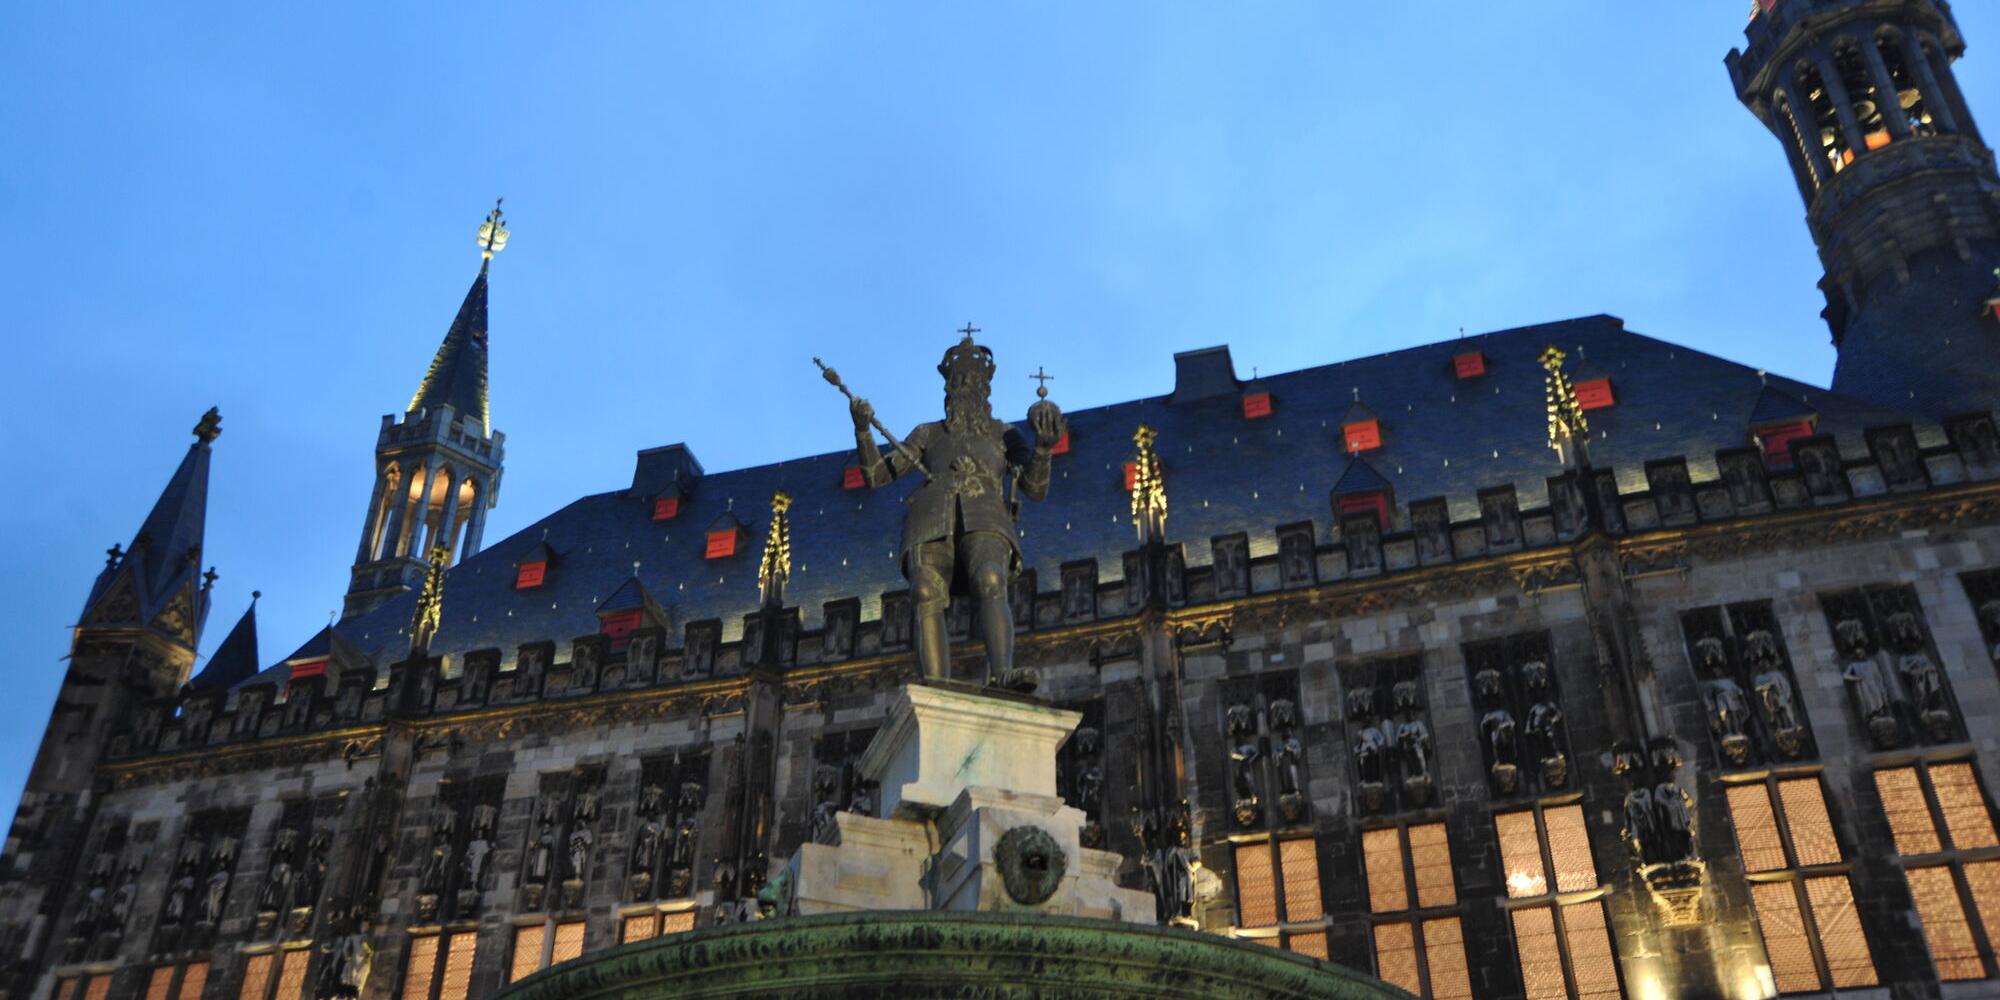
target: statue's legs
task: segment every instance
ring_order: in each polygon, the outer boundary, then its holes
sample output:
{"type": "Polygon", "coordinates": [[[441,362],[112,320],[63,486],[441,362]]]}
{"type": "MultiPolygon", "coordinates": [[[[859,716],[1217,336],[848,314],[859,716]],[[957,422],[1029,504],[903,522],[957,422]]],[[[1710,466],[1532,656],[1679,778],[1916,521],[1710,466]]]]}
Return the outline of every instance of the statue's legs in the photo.
{"type": "Polygon", "coordinates": [[[915,641],[919,664],[926,679],[943,680],[948,678],[949,645],[945,612],[949,605],[954,553],[952,541],[944,539],[922,543],[906,557],[910,563],[908,575],[912,589],[915,641]]]}
{"type": "Polygon", "coordinates": [[[966,537],[961,544],[972,588],[979,602],[980,623],[987,657],[988,684],[1004,683],[1012,667],[1014,636],[1008,584],[1013,561],[1013,550],[1007,539],[990,532],[977,532],[966,537]]]}

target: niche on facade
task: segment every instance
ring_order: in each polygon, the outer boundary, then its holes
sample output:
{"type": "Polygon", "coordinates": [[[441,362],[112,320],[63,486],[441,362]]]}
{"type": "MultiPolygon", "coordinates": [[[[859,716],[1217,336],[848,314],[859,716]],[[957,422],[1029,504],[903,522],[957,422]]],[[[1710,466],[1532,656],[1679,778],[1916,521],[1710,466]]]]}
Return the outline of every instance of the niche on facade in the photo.
{"type": "Polygon", "coordinates": [[[1354,771],[1357,813],[1365,816],[1425,807],[1436,802],[1435,746],[1428,716],[1420,656],[1414,655],[1345,665],[1341,671],[1343,708],[1354,771]]]}
{"type": "Polygon", "coordinates": [[[1687,654],[1694,667],[1711,738],[1725,769],[1808,759],[1814,755],[1811,734],[1797,696],[1797,681],[1769,601],[1688,610],[1680,616],[1687,654]]]}
{"type": "Polygon", "coordinates": [[[1958,710],[1913,588],[1906,586],[1879,586],[1819,595],[1842,664],[1841,673],[1853,711],[1877,750],[1888,750],[1915,744],[1952,742],[1963,737],[1958,710]]]}
{"type": "Polygon", "coordinates": [[[1538,632],[1465,644],[1464,654],[1490,790],[1498,797],[1561,791],[1572,786],[1573,770],[1559,686],[1546,633],[1538,632]]]}

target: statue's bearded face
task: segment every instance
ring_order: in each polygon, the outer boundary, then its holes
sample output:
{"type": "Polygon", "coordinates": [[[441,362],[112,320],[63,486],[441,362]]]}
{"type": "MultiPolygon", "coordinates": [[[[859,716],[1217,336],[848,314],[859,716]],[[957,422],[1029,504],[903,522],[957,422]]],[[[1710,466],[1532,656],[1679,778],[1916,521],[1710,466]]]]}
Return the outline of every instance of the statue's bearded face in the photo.
{"type": "Polygon", "coordinates": [[[946,425],[955,429],[975,429],[991,416],[988,380],[969,373],[954,373],[947,377],[945,399],[946,425]]]}

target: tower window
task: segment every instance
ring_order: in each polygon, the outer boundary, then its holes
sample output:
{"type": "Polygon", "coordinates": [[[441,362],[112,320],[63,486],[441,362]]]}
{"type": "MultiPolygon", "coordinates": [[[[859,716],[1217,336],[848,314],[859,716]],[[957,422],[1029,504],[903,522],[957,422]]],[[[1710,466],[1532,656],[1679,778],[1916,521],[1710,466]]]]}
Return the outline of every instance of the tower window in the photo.
{"type": "Polygon", "coordinates": [[[1342,425],[1345,450],[1352,455],[1382,447],[1381,431],[1378,420],[1371,419],[1342,425]]]}
{"type": "Polygon", "coordinates": [[[1270,392],[1256,392],[1247,394],[1242,397],[1242,413],[1245,419],[1259,419],[1270,416],[1272,412],[1272,398],[1270,392]]]}
{"type": "Polygon", "coordinates": [[[694,930],[696,911],[686,908],[666,911],[650,910],[627,915],[621,920],[620,943],[630,943],[660,936],[694,930]]]}
{"type": "Polygon", "coordinates": [[[1838,47],[1833,55],[1833,61],[1847,95],[1866,150],[1873,150],[1888,145],[1891,139],[1882,98],[1878,93],[1871,73],[1858,47],[1850,42],[1838,47]]]}
{"type": "Polygon", "coordinates": [[[1278,933],[1243,935],[1246,939],[1270,946],[1282,945],[1295,952],[1323,959],[1328,955],[1316,841],[1307,837],[1239,844],[1234,849],[1239,928],[1279,928],[1278,933]]]}
{"type": "Polygon", "coordinates": [[[1475,350],[1454,355],[1453,366],[1455,377],[1460,380],[1467,380],[1484,375],[1486,371],[1486,364],[1483,352],[1475,350]]]}
{"type": "Polygon", "coordinates": [[[537,561],[520,564],[517,568],[517,575],[515,583],[515,589],[530,589],[541,586],[544,582],[547,568],[547,561],[537,561]]]}
{"type": "Polygon", "coordinates": [[[1802,64],[1795,69],[1796,89],[1809,106],[1801,124],[1810,135],[1810,140],[1816,153],[1837,173],[1851,163],[1855,155],[1845,137],[1834,102],[1825,82],[1814,67],[1802,64]]]}

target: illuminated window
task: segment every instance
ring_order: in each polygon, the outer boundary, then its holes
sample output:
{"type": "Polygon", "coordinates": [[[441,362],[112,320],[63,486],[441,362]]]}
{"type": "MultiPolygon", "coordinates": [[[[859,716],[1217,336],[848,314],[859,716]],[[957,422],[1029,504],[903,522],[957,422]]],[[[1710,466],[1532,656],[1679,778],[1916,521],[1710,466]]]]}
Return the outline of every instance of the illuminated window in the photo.
{"type": "Polygon", "coordinates": [[[276,1000],[308,1000],[306,993],[306,973],[311,953],[307,949],[300,948],[282,952],[276,995],[276,1000]]]}
{"type": "Polygon", "coordinates": [[[1325,915],[1319,877],[1317,842],[1310,838],[1299,837],[1237,845],[1235,850],[1238,926],[1244,929],[1278,926],[1282,915],[1284,934],[1263,943],[1284,945],[1295,951],[1323,958],[1327,950],[1323,928],[1325,915]]]}
{"type": "Polygon", "coordinates": [[[1270,416],[1273,410],[1271,393],[1266,392],[1248,393],[1242,397],[1242,413],[1245,419],[1259,419],[1270,416]]]}
{"type": "Polygon", "coordinates": [[[1475,350],[1455,355],[1453,359],[1454,374],[1457,379],[1464,380],[1475,378],[1484,375],[1486,371],[1486,363],[1482,352],[1475,350]]]}
{"type": "Polygon", "coordinates": [[[1356,454],[1382,447],[1382,439],[1379,421],[1371,419],[1342,425],[1344,447],[1349,454],[1356,454]]]}
{"type": "Polygon", "coordinates": [[[1454,1000],[1471,997],[1461,922],[1457,914],[1434,912],[1457,904],[1456,889],[1444,823],[1367,830],[1362,833],[1363,862],[1370,910],[1378,920],[1373,929],[1377,976],[1418,996],[1454,1000]]]}
{"type": "MultiPolygon", "coordinates": [[[[150,972],[144,994],[144,1000],[199,1000],[206,985],[208,962],[192,962],[185,966],[165,965],[155,967],[150,972]]],[[[74,1000],[73,992],[76,980],[59,980],[55,1000],[74,1000]]],[[[280,996],[302,997],[300,993],[286,994],[281,986],[280,996]]]]}
{"type": "MultiPolygon", "coordinates": [[[[536,923],[515,926],[508,982],[516,981],[551,965],[581,957],[584,953],[586,926],[583,920],[536,923]]],[[[621,924],[621,934],[626,933],[629,927],[621,924]]]]}
{"type": "Polygon", "coordinates": [[[546,561],[538,561],[520,564],[517,568],[517,575],[515,583],[515,589],[529,589],[541,586],[545,580],[547,565],[546,561]]]}
{"type": "Polygon", "coordinates": [[[868,485],[866,476],[862,468],[857,465],[850,465],[843,468],[842,481],[842,488],[846,490],[856,490],[864,488],[868,485]]]}
{"type": "Polygon", "coordinates": [[[676,518],[680,510],[681,499],[678,495],[657,497],[655,501],[652,514],[652,520],[656,522],[670,520],[676,518]]]}
{"type": "Polygon", "coordinates": [[[65,977],[57,980],[55,992],[55,1000],[75,1000],[79,980],[75,977],[65,977]]]}
{"type": "Polygon", "coordinates": [[[1874,778],[1932,959],[1941,981],[1980,979],[1991,977],[1982,954],[1980,926],[1990,944],[2000,927],[2000,857],[1991,810],[1972,763],[1965,761],[1937,762],[1920,761],[1913,765],[1876,770],[1874,778]],[[1976,914],[1980,928],[1971,921],[1976,914]]]}
{"type": "MultiPolygon", "coordinates": [[[[272,953],[267,952],[248,956],[242,983],[239,990],[239,1000],[264,1000],[269,990],[276,958],[272,953]]],[[[407,980],[404,996],[423,996],[409,993],[407,980]]]]}
{"type": "Polygon", "coordinates": [[[176,971],[175,966],[159,966],[151,970],[144,995],[145,1000],[169,1000],[172,981],[176,971]]]}
{"type": "Polygon", "coordinates": [[[1789,468],[1793,461],[1790,448],[1797,439],[1811,436],[1814,432],[1814,424],[1810,421],[1795,422],[1759,428],[1753,432],[1768,465],[1779,468],[1789,468]]]}
{"type": "Polygon", "coordinates": [[[1524,901],[1510,912],[1516,952],[1526,997],[1565,1000],[1621,996],[1616,955],[1611,943],[1582,805],[1564,804],[1504,812],[1494,816],[1509,899],[1524,901]]]}
{"type": "Polygon", "coordinates": [[[179,988],[176,994],[176,1000],[200,1000],[206,985],[209,968],[209,962],[201,961],[188,964],[182,974],[179,988]]]}
{"type": "Polygon", "coordinates": [[[472,967],[477,953],[477,930],[460,930],[443,934],[431,933],[412,936],[400,1000],[467,1000],[472,967]]]}
{"type": "Polygon", "coordinates": [[[711,560],[733,556],[737,551],[740,532],[736,527],[708,532],[706,536],[705,558],[711,560]]]}
{"type": "Polygon", "coordinates": [[[103,973],[94,976],[89,979],[84,991],[84,1000],[106,1000],[113,977],[111,973],[103,973]]]}
{"type": "Polygon", "coordinates": [[[1611,381],[1608,377],[1584,380],[1574,384],[1573,389],[1580,409],[1587,411],[1614,406],[1616,401],[1611,381]]]}
{"type": "Polygon", "coordinates": [[[1818,775],[1765,778],[1728,785],[1725,790],[1739,851],[1752,878],[1751,897],[1775,983],[1780,993],[1821,991],[1829,981],[1838,989],[1876,984],[1871,951],[1855,907],[1847,870],[1818,775]]]}

